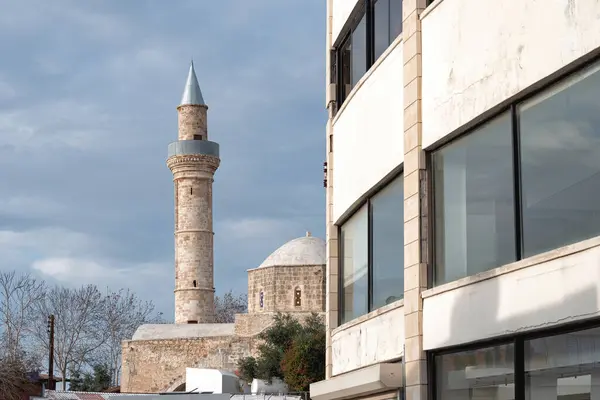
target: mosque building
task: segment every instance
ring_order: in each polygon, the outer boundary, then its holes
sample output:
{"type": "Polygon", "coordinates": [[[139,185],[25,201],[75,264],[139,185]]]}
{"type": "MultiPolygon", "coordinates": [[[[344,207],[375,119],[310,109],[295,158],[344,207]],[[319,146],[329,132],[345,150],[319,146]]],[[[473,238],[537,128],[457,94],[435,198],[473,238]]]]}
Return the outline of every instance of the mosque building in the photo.
{"type": "Polygon", "coordinates": [[[235,323],[215,323],[214,292],[212,189],[213,177],[220,164],[219,144],[208,139],[207,118],[208,108],[203,98],[192,62],[190,67],[181,103],[178,107],[178,140],[169,145],[167,164],[173,174],[175,198],[175,324],[141,325],[131,339],[122,343],[121,392],[146,393],[184,391],[186,367],[207,368],[235,371],[239,359],[256,353],[259,342],[257,335],[269,326],[277,312],[289,313],[301,319],[313,313],[325,313],[326,244],[323,239],[311,236],[309,232],[284,244],[265,259],[261,265],[248,271],[248,313],[235,315],[235,323]]]}

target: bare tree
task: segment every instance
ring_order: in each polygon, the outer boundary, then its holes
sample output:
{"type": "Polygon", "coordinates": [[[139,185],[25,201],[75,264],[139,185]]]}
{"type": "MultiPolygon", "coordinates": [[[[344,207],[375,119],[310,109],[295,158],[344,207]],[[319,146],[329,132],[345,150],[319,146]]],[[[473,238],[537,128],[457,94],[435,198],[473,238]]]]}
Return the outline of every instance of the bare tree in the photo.
{"type": "Polygon", "coordinates": [[[23,398],[23,394],[29,392],[33,389],[33,385],[30,379],[29,372],[26,367],[27,361],[20,356],[2,354],[0,357],[0,399],[5,400],[20,400],[23,398]]]}
{"type": "Polygon", "coordinates": [[[104,298],[95,285],[88,285],[77,289],[57,287],[47,291],[43,299],[37,303],[36,312],[36,324],[33,333],[39,345],[47,351],[49,351],[47,328],[47,316],[55,315],[55,357],[57,368],[61,374],[64,389],[68,371],[79,370],[82,366],[90,363],[95,352],[106,342],[108,335],[102,327],[103,304],[104,298]]]}
{"type": "Polygon", "coordinates": [[[32,322],[36,305],[45,295],[46,287],[44,281],[38,281],[28,274],[18,275],[14,272],[0,272],[0,321],[3,328],[1,333],[0,340],[3,350],[4,358],[8,360],[16,360],[21,356],[21,352],[30,349],[27,342],[29,332],[32,327],[32,322]]]}
{"type": "Polygon", "coordinates": [[[106,332],[107,336],[106,340],[97,352],[96,362],[100,362],[108,367],[111,377],[111,384],[118,385],[121,368],[121,360],[122,340],[131,339],[136,329],[141,325],[147,323],[158,323],[162,321],[162,313],[154,313],[155,307],[151,301],[144,301],[140,299],[133,293],[128,290],[122,289],[116,292],[108,290],[103,302],[99,328],[106,332]]]}
{"type": "Polygon", "coordinates": [[[220,323],[231,323],[235,322],[235,314],[240,313],[245,313],[247,310],[247,305],[248,303],[246,294],[234,295],[231,290],[222,296],[224,297],[215,296],[215,322],[220,323]]]}

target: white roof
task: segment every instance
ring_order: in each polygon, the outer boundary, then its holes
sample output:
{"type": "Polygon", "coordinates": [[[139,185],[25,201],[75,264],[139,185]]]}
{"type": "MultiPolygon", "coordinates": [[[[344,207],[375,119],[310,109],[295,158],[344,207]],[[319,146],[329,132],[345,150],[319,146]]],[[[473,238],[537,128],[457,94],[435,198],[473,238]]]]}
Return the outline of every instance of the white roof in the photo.
{"type": "Polygon", "coordinates": [[[286,243],[271,254],[259,267],[286,266],[298,266],[321,265],[326,264],[326,244],[324,240],[320,238],[311,236],[309,231],[306,236],[294,239],[286,243]]]}
{"type": "Polygon", "coordinates": [[[151,324],[141,325],[134,333],[132,340],[156,340],[165,339],[188,338],[227,336],[234,335],[234,330],[235,324],[231,323],[215,323],[213,324],[151,324]]]}

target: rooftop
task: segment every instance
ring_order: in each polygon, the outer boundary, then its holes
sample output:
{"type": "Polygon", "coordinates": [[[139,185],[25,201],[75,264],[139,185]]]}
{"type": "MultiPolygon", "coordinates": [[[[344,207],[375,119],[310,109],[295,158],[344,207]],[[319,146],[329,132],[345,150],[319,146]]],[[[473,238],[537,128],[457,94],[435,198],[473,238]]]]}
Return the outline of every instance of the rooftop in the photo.
{"type": "Polygon", "coordinates": [[[148,324],[140,326],[133,335],[132,340],[152,340],[169,339],[192,338],[206,337],[229,336],[234,335],[234,330],[235,324],[215,323],[213,324],[148,324]]]}
{"type": "Polygon", "coordinates": [[[277,266],[299,266],[322,265],[326,264],[326,244],[324,240],[320,238],[312,236],[310,232],[306,232],[306,236],[294,239],[286,243],[273,252],[270,256],[266,258],[259,268],[277,266]]]}
{"type": "Polygon", "coordinates": [[[180,105],[205,105],[203,97],[196,75],[193,62],[192,60],[189,70],[188,75],[185,86],[184,91],[180,105]]]}

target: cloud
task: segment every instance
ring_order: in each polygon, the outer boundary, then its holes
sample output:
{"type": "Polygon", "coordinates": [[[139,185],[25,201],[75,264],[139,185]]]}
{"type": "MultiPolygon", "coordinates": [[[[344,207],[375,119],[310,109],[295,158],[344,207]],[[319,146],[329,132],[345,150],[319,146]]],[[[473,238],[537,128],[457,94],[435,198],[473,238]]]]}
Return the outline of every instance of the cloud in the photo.
{"type": "Polygon", "coordinates": [[[12,55],[4,60],[0,69],[0,168],[7,173],[0,175],[0,268],[30,271],[52,282],[68,285],[91,283],[131,287],[144,297],[155,301],[164,312],[173,309],[173,179],[165,164],[167,144],[177,139],[177,106],[192,56],[209,110],[209,138],[220,143],[222,162],[214,182],[215,280],[217,291],[246,291],[246,268],[253,268],[278,247],[308,230],[323,236],[324,194],[321,184],[324,141],[323,76],[325,56],[322,46],[325,5],[322,1],[226,0],[215,2],[182,1],[177,3],[111,1],[90,3],[73,0],[27,0],[18,2],[0,0],[0,34],[12,39],[0,42],[0,53],[12,55]]]}
{"type": "Polygon", "coordinates": [[[165,265],[146,263],[126,266],[122,265],[115,265],[108,262],[103,262],[96,260],[80,258],[72,258],[64,257],[62,258],[48,258],[37,260],[32,263],[32,268],[40,272],[44,275],[51,277],[61,282],[72,284],[75,283],[103,282],[106,284],[115,286],[117,282],[130,278],[134,275],[138,278],[149,278],[153,277],[160,278],[164,278],[166,270],[165,265]]]}

